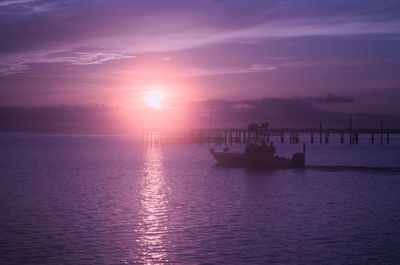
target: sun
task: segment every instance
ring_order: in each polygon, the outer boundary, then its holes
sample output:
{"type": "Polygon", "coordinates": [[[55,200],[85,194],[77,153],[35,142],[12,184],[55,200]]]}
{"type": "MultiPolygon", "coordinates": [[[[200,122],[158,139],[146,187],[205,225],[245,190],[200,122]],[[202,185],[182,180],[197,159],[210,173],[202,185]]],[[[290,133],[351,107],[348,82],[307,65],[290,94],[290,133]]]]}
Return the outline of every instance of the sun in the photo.
{"type": "Polygon", "coordinates": [[[152,91],[154,92],[150,92],[146,98],[146,102],[149,107],[156,109],[160,109],[161,105],[162,98],[160,92],[156,91],[152,91]]]}

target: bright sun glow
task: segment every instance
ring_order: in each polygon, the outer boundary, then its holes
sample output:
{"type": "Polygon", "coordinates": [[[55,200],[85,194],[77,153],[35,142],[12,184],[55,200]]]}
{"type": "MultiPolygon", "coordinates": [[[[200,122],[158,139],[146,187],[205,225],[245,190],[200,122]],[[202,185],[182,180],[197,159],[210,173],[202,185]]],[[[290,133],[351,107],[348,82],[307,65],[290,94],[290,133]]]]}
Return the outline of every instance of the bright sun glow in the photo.
{"type": "Polygon", "coordinates": [[[152,108],[159,109],[161,106],[161,102],[162,98],[160,92],[156,91],[154,91],[150,93],[149,94],[146,98],[147,105],[152,108]]]}

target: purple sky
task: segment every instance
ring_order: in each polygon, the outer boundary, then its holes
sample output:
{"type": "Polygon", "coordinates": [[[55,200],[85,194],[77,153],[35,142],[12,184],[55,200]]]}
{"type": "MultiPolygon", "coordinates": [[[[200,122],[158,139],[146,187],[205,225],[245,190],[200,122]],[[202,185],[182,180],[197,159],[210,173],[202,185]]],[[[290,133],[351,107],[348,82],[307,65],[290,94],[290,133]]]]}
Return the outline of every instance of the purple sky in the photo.
{"type": "Polygon", "coordinates": [[[290,1],[258,0],[91,0],[0,0],[0,106],[52,106],[69,105],[92,106],[97,104],[117,107],[140,108],[145,104],[143,99],[148,91],[159,90],[165,95],[169,108],[174,109],[189,102],[214,99],[235,101],[247,99],[268,98],[295,98],[324,97],[329,93],[339,99],[343,97],[354,99],[346,102],[310,103],[321,109],[337,112],[400,115],[400,1],[396,0],[297,0],[290,1]]]}

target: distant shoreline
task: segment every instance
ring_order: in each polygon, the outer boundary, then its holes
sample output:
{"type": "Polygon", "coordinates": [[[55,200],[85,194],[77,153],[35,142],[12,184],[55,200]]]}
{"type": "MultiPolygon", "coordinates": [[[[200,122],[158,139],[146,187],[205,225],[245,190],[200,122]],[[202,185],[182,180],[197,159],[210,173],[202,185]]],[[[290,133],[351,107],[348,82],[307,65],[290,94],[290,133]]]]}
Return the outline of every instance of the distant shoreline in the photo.
{"type": "MultiPolygon", "coordinates": [[[[0,129],[0,133],[28,133],[26,132],[35,133],[82,133],[111,134],[135,134],[152,131],[155,132],[163,132],[163,130],[143,130],[139,132],[123,132],[101,131],[96,131],[84,130],[80,131],[60,130],[53,130],[31,129],[0,129]]],[[[268,131],[273,132],[283,132],[288,133],[292,132],[301,133],[319,133],[321,129],[315,128],[305,128],[301,129],[297,128],[273,128],[268,131]]],[[[369,134],[373,132],[375,134],[380,134],[382,130],[374,128],[353,128],[352,131],[354,133],[365,134],[369,134]]],[[[220,131],[229,130],[227,131],[236,130],[243,130],[246,128],[216,128],[212,129],[193,129],[179,130],[182,131],[220,131]]],[[[349,134],[349,128],[327,128],[322,130],[323,132],[336,133],[340,133],[349,134]]],[[[383,134],[400,134],[400,129],[390,129],[382,129],[383,134]]]]}

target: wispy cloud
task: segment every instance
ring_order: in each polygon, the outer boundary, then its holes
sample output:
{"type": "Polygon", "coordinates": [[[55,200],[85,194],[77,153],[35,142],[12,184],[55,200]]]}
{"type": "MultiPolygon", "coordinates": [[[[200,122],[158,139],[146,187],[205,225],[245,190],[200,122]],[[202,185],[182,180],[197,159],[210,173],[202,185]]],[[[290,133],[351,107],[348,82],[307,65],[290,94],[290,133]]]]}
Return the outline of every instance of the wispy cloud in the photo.
{"type": "Polygon", "coordinates": [[[136,58],[132,55],[126,55],[113,52],[99,51],[67,51],[63,52],[50,53],[46,54],[41,58],[40,57],[39,62],[46,62],[44,63],[53,62],[61,62],[70,64],[75,65],[87,65],[102,64],[106,62],[112,60],[116,60],[136,58]]]}
{"type": "Polygon", "coordinates": [[[9,62],[0,63],[0,77],[18,73],[23,73],[29,70],[29,66],[26,65],[22,62],[14,62],[11,61],[9,62]]]}
{"type": "Polygon", "coordinates": [[[255,41],[258,40],[284,38],[289,38],[309,36],[317,36],[319,35],[332,36],[360,35],[365,34],[400,34],[400,20],[376,22],[356,22],[346,21],[340,22],[322,23],[319,21],[314,21],[304,21],[303,23],[299,23],[299,21],[289,21],[277,23],[266,23],[250,27],[224,33],[219,35],[214,41],[219,42],[239,41],[243,40],[247,41],[251,40],[255,41]]]}
{"type": "Polygon", "coordinates": [[[247,27],[243,27],[235,29],[211,28],[202,25],[195,33],[189,29],[179,29],[173,32],[166,32],[159,34],[147,34],[141,31],[137,35],[123,33],[110,39],[103,37],[89,40],[84,44],[95,43],[99,46],[108,47],[113,47],[119,50],[136,53],[176,51],[195,48],[217,44],[232,43],[255,43],[270,40],[293,38],[312,36],[343,36],[373,34],[400,34],[400,20],[373,22],[334,21],[323,23],[320,21],[307,20],[303,21],[293,20],[270,22],[247,27]]]}
{"type": "MultiPolygon", "coordinates": [[[[54,11],[58,7],[62,6],[68,3],[76,1],[77,0],[60,0],[56,1],[40,0],[7,0],[0,2],[0,8],[17,8],[18,11],[22,10],[29,13],[54,11]]],[[[22,15],[25,13],[21,12],[23,13],[17,14],[18,15],[22,15]]]]}
{"type": "Polygon", "coordinates": [[[29,3],[37,2],[37,0],[8,0],[0,2],[0,7],[10,6],[15,5],[21,5],[29,3]]]}
{"type": "Polygon", "coordinates": [[[177,76],[185,77],[192,76],[214,76],[218,75],[237,74],[254,73],[258,72],[269,71],[279,69],[275,66],[269,65],[263,65],[255,64],[255,65],[239,67],[225,67],[203,68],[191,68],[187,70],[182,71],[179,73],[175,75],[177,76]]]}
{"type": "Polygon", "coordinates": [[[16,56],[8,57],[3,57],[3,62],[0,66],[0,76],[4,76],[17,73],[22,73],[27,71],[30,69],[29,64],[36,63],[63,63],[71,65],[98,65],[112,60],[131,59],[136,57],[132,55],[126,55],[113,52],[101,51],[58,51],[56,52],[52,52],[36,54],[21,54],[16,56]]]}

